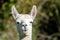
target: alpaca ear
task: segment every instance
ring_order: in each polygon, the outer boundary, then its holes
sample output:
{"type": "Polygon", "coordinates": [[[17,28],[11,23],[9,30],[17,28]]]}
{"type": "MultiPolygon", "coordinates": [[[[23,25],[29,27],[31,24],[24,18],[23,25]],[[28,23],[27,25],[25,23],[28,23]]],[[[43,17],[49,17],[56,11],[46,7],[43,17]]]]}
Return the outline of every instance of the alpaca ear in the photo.
{"type": "Polygon", "coordinates": [[[37,10],[36,5],[33,5],[32,9],[30,13],[31,16],[34,21],[35,16],[36,18],[37,10]]]}
{"type": "Polygon", "coordinates": [[[14,5],[13,5],[11,9],[11,12],[14,19],[16,20],[17,17],[19,17],[19,14],[14,5]]]}

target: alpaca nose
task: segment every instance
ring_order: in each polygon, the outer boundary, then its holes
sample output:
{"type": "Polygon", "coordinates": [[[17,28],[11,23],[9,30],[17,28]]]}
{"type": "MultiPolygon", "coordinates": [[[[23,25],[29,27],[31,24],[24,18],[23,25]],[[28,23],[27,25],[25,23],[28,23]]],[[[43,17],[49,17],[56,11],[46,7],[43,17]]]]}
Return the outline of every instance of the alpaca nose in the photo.
{"type": "Polygon", "coordinates": [[[26,24],[25,25],[21,25],[25,27],[28,25],[26,24]]]}
{"type": "Polygon", "coordinates": [[[24,28],[24,31],[28,31],[26,29],[27,24],[21,26],[25,27],[24,28]]]}

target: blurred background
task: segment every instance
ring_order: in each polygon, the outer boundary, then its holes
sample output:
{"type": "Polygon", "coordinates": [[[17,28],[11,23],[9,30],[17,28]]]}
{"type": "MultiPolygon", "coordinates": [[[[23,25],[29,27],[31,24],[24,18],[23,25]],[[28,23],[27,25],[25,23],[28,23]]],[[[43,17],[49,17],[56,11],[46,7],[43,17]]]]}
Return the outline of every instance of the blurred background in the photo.
{"type": "Polygon", "coordinates": [[[33,38],[31,39],[36,40],[60,40],[60,0],[0,0],[0,40],[18,40],[19,39],[18,35],[19,35],[17,31],[15,20],[13,18],[11,14],[11,8],[13,4],[14,6],[15,4],[16,8],[20,14],[28,14],[31,10],[33,5],[36,5],[37,7],[38,12],[36,17],[33,23],[33,37],[32,35],[33,38]]]}

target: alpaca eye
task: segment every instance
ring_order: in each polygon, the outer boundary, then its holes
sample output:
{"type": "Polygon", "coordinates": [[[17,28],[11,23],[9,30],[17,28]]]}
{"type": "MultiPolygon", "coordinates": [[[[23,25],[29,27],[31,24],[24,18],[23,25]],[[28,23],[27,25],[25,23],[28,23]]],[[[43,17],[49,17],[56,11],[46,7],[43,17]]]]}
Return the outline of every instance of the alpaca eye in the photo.
{"type": "Polygon", "coordinates": [[[16,23],[19,24],[19,22],[16,23]]]}
{"type": "Polygon", "coordinates": [[[34,22],[29,22],[32,23],[34,22]]]}

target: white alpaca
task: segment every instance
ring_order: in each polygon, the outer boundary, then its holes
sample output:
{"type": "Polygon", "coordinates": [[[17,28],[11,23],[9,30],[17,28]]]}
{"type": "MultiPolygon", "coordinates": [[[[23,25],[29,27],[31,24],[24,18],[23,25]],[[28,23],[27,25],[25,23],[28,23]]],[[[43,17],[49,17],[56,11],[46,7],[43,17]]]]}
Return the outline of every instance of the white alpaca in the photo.
{"type": "Polygon", "coordinates": [[[35,5],[33,5],[31,12],[28,14],[19,14],[14,5],[13,5],[11,9],[12,11],[11,12],[13,17],[16,21],[18,26],[17,27],[18,33],[21,35],[18,37],[22,37],[18,40],[32,40],[32,23],[36,16],[37,10],[35,5]],[[22,39],[23,34],[24,32],[26,36],[23,38],[22,39]]]}

